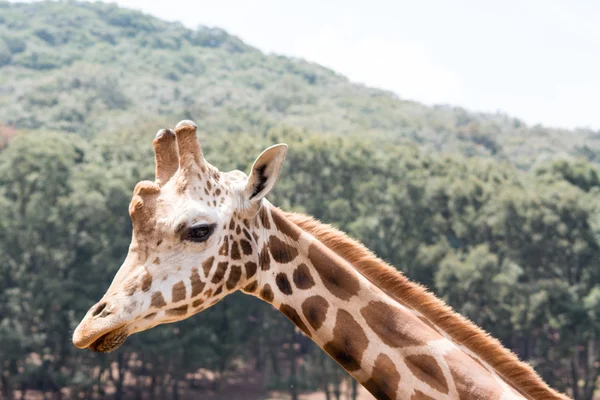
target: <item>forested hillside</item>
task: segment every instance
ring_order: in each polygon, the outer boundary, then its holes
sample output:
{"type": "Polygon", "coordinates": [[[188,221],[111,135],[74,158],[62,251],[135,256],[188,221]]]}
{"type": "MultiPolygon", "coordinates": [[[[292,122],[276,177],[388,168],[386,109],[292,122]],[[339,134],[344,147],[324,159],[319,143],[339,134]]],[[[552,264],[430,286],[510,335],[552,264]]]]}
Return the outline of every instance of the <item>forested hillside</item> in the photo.
{"type": "Polygon", "coordinates": [[[356,85],[334,72],[309,62],[272,55],[266,55],[219,29],[202,27],[194,30],[112,5],[65,2],[24,4],[0,2],[0,123],[24,130],[49,130],[73,132],[88,137],[159,116],[194,117],[204,129],[214,133],[229,132],[263,133],[281,123],[321,133],[368,136],[380,140],[417,143],[429,150],[459,152],[467,156],[483,155],[512,161],[525,168],[551,154],[579,154],[597,162],[600,146],[600,133],[586,130],[569,131],[526,125],[517,119],[502,115],[479,114],[448,106],[430,107],[400,99],[393,94],[356,85]]]}
{"type": "Polygon", "coordinates": [[[264,147],[286,141],[291,148],[279,183],[269,200],[284,209],[305,212],[347,231],[412,279],[423,284],[531,363],[548,383],[579,400],[591,400],[598,385],[600,354],[600,180],[597,165],[600,155],[600,132],[560,130],[527,125],[509,116],[476,114],[448,106],[428,107],[352,83],[332,71],[304,61],[264,54],[218,28],[189,29],[111,5],[67,2],[25,4],[0,2],[0,398],[61,398],[144,399],[149,398],[232,399],[297,398],[307,392],[323,392],[320,398],[343,400],[356,398],[356,386],[345,373],[282,315],[256,299],[238,293],[193,318],[132,336],[122,348],[107,355],[74,349],[70,334],[86,311],[103,294],[127,252],[131,233],[128,205],[135,182],[153,177],[152,137],[158,129],[189,117],[200,125],[199,137],[208,160],[220,169],[246,169],[264,147]]]}

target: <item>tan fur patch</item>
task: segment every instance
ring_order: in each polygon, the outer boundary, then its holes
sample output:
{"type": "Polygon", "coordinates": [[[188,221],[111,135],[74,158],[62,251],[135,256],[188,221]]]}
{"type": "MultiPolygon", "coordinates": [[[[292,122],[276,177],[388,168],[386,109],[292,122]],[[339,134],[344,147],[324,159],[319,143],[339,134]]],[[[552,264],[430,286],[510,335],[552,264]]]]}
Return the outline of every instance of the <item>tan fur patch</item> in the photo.
{"type": "Polygon", "coordinates": [[[322,348],[347,371],[352,372],[360,369],[360,364],[364,352],[368,345],[369,341],[362,328],[348,312],[341,309],[337,312],[335,327],[333,333],[333,339],[322,348]]]}

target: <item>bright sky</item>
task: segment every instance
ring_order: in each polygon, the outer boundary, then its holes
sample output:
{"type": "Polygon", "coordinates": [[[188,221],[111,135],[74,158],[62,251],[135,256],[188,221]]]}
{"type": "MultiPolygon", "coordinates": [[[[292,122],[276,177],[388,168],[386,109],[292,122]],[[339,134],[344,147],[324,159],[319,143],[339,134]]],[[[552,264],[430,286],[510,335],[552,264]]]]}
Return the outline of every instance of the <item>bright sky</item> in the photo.
{"type": "Polygon", "coordinates": [[[530,124],[540,123],[551,126],[600,128],[600,2],[596,0],[506,0],[500,1],[448,0],[310,0],[296,1],[274,0],[115,0],[119,5],[141,10],[167,20],[179,21],[192,28],[200,24],[220,27],[263,51],[298,57],[321,64],[347,76],[353,81],[393,91],[403,98],[431,104],[444,103],[462,106],[475,111],[501,111],[520,118],[530,124]]]}

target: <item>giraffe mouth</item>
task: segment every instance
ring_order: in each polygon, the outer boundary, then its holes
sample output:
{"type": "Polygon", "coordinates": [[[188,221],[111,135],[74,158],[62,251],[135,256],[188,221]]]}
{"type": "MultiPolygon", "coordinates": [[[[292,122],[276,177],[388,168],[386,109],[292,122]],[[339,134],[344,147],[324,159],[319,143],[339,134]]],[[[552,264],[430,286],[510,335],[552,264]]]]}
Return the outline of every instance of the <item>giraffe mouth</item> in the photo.
{"type": "Polygon", "coordinates": [[[104,353],[113,351],[119,347],[125,342],[129,335],[127,331],[126,326],[121,327],[116,329],[108,332],[104,334],[97,339],[88,346],[88,348],[96,352],[100,352],[104,353]]]}

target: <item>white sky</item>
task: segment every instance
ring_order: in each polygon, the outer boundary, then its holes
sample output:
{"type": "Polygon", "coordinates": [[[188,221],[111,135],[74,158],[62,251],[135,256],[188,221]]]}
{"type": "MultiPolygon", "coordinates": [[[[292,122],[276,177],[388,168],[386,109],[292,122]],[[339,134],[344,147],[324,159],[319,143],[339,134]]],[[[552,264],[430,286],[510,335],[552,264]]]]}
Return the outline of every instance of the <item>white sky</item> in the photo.
{"type": "Polygon", "coordinates": [[[167,20],[179,21],[192,28],[200,24],[220,27],[263,51],[299,57],[327,66],[357,82],[393,91],[403,98],[420,101],[427,104],[444,103],[463,106],[476,111],[502,111],[532,124],[539,123],[552,126],[600,128],[600,0],[509,0],[497,1],[465,0],[372,0],[368,1],[340,0],[161,0],[115,0],[119,5],[140,10],[167,20]]]}

